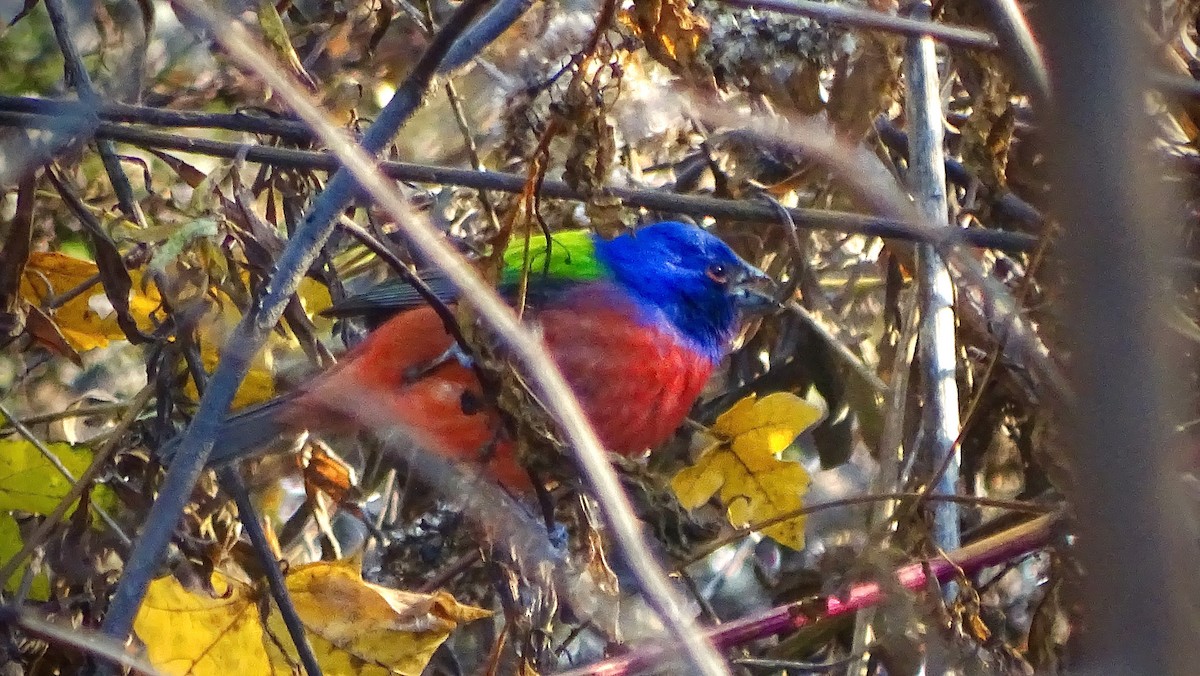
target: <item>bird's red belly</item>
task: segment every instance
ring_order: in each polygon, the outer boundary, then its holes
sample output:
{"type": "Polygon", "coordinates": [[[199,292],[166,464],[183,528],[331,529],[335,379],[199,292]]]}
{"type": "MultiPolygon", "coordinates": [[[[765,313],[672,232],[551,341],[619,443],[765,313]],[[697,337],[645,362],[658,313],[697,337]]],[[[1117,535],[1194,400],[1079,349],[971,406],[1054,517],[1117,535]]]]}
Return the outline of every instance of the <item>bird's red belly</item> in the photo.
{"type": "MultiPolygon", "coordinates": [[[[300,397],[290,417],[300,427],[378,426],[399,423],[432,452],[472,465],[485,464],[484,473],[512,488],[523,489],[529,485],[508,444],[497,438],[499,419],[494,410],[464,400],[483,401],[481,388],[472,371],[450,360],[412,380],[413,369],[424,369],[451,346],[452,340],[431,308],[423,308],[400,314],[378,329],[364,343],[300,397]]],[[[577,310],[545,310],[537,316],[548,348],[575,393],[605,448],[618,454],[635,455],[666,441],[683,421],[714,368],[709,360],[684,347],[672,333],[638,324],[628,313],[590,307],[585,313],[577,310]]]]}
{"type": "Polygon", "coordinates": [[[562,311],[546,311],[539,318],[547,345],[605,447],[612,452],[624,455],[638,454],[667,440],[683,421],[714,369],[711,361],[684,346],[672,333],[638,324],[626,312],[593,310],[585,314],[562,311]]]}

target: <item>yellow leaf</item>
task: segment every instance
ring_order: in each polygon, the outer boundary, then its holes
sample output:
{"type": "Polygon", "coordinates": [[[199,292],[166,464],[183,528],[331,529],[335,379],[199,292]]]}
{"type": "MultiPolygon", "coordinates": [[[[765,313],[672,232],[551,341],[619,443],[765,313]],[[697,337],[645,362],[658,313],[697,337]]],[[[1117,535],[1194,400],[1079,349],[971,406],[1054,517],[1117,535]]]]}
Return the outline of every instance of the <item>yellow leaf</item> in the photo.
{"type": "Polygon", "coordinates": [[[334,319],[322,316],[318,314],[332,305],[332,300],[327,286],[313,279],[306,277],[301,280],[296,293],[306,314],[310,317],[314,325],[319,331],[330,332],[335,321],[334,319]]]}
{"type": "MultiPolygon", "coordinates": [[[[718,440],[703,452],[696,464],[679,472],[672,480],[672,487],[685,509],[694,509],[706,503],[715,495],[725,507],[730,523],[736,527],[745,527],[801,509],[810,478],[806,470],[799,463],[780,460],[778,456],[804,431],[821,419],[823,410],[790,393],[775,393],[761,399],[751,395],[739,401],[717,419],[710,431],[718,440]]],[[[764,528],[763,533],[780,543],[796,549],[802,548],[804,541],[804,519],[801,515],[764,528]]]]}
{"type": "MultiPolygon", "coordinates": [[[[45,515],[51,513],[70,489],[72,483],[31,443],[24,440],[0,440],[0,510],[21,510],[45,515]]],[[[44,444],[47,448],[73,476],[79,477],[91,463],[93,455],[90,449],[59,442],[44,444]]],[[[104,507],[113,507],[116,503],[115,495],[107,487],[98,486],[92,489],[92,501],[104,507]]]]}
{"type": "MultiPolygon", "coordinates": [[[[53,311],[53,317],[59,329],[70,345],[80,352],[107,345],[111,339],[124,339],[124,335],[116,321],[116,316],[104,293],[97,277],[94,283],[53,311]]],[[[29,303],[42,308],[47,299],[76,289],[98,274],[98,267],[92,262],[58,253],[34,252],[21,278],[20,295],[29,303]]],[[[153,288],[143,292],[140,275],[136,270],[130,270],[133,288],[130,300],[131,313],[141,329],[148,330],[154,326],[149,317],[160,305],[159,297],[153,288]]]]}
{"type": "MultiPolygon", "coordinates": [[[[319,562],[297,567],[287,577],[286,582],[299,615],[314,636],[309,636],[319,660],[328,673],[419,675],[434,652],[458,624],[489,616],[491,612],[457,603],[449,594],[438,592],[431,595],[413,593],[374,585],[362,579],[358,560],[345,560],[337,562],[319,562]]],[[[281,617],[272,615],[269,625],[276,637],[285,635],[281,617]]],[[[297,661],[294,654],[288,656],[291,662],[297,661]]]]}
{"type": "MultiPolygon", "coordinates": [[[[232,405],[236,409],[265,401],[273,397],[275,393],[273,348],[287,341],[276,333],[272,333],[268,340],[268,348],[259,351],[251,362],[249,371],[235,394],[232,405]]],[[[230,301],[227,305],[210,310],[205,316],[198,329],[201,348],[201,360],[206,371],[211,373],[215,370],[220,359],[220,352],[240,315],[230,301]]],[[[198,400],[194,383],[189,380],[184,388],[185,395],[198,400]]]]}
{"type": "MultiPolygon", "coordinates": [[[[458,624],[491,615],[488,611],[459,604],[446,593],[428,595],[405,592],[367,583],[360,577],[358,560],[329,563],[312,563],[292,569],[285,581],[323,672],[331,674],[420,675],[433,652],[458,624]]],[[[153,581],[134,626],[152,664],[169,673],[202,676],[229,676],[233,674],[292,674],[299,662],[277,608],[273,605],[264,627],[257,600],[261,594],[252,587],[215,572],[212,584],[220,595],[216,598],[186,590],[172,577],[153,581]]]]}
{"type": "Polygon", "coordinates": [[[215,572],[211,582],[219,596],[194,593],[186,589],[173,577],[160,578],[151,583],[134,623],[134,631],[145,644],[148,660],[167,674],[192,674],[196,676],[221,676],[282,673],[273,671],[264,644],[265,639],[254,588],[215,572]]]}
{"type": "Polygon", "coordinates": [[[759,400],[754,394],[741,399],[717,419],[712,428],[715,435],[733,440],[734,445],[752,449],[762,454],[775,455],[783,451],[802,433],[820,420],[825,413],[822,409],[791,393],[781,392],[768,395],[759,400]]]}
{"type": "MultiPolygon", "coordinates": [[[[23,541],[18,524],[13,516],[8,513],[0,513],[0,561],[8,561],[23,548],[23,541]]],[[[46,573],[42,571],[34,574],[27,598],[36,601],[47,601],[49,597],[49,579],[46,573]]],[[[5,589],[9,594],[14,593],[18,590],[28,564],[26,563],[17,568],[5,585],[5,589]]]]}

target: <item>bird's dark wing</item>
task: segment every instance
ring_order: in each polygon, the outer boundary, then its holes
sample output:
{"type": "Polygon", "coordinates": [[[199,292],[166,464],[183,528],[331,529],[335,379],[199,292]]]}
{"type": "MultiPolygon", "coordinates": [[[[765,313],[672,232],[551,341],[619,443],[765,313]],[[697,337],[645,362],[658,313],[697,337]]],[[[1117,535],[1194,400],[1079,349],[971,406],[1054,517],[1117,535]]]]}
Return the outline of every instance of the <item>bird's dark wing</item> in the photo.
{"type": "MultiPolygon", "coordinates": [[[[338,318],[364,318],[370,326],[374,327],[399,312],[427,305],[426,301],[415,288],[400,278],[390,278],[363,292],[348,297],[321,312],[323,316],[338,318]]],[[[457,300],[458,292],[441,272],[433,270],[420,273],[422,278],[436,297],[444,303],[451,304],[457,300]]]]}

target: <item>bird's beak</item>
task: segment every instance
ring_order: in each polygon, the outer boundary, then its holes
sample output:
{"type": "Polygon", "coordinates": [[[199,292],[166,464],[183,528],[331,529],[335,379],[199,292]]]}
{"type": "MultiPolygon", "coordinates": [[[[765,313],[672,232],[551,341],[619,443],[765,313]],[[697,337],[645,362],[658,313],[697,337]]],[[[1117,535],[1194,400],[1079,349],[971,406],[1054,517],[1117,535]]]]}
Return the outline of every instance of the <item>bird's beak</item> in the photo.
{"type": "Polygon", "coordinates": [[[760,314],[768,314],[782,306],[776,297],[778,289],[777,284],[767,275],[756,267],[746,263],[731,284],[731,294],[735,304],[742,313],[751,315],[760,314]]]}

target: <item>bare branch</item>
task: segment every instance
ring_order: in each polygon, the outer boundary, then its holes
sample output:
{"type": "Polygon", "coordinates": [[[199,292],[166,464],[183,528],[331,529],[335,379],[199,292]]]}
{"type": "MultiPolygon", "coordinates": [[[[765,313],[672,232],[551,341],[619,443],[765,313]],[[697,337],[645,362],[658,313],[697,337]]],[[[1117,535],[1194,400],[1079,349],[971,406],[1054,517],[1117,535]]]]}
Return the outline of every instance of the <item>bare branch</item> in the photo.
{"type": "MultiPolygon", "coordinates": [[[[957,492],[959,463],[956,444],[960,428],[953,283],[942,259],[933,247],[926,245],[918,247],[919,284],[921,303],[921,327],[918,341],[921,355],[923,401],[922,418],[923,439],[930,451],[931,468],[942,468],[935,489],[938,493],[953,494],[957,492]]],[[[932,227],[949,228],[944,152],[944,128],[938,67],[933,41],[928,38],[915,38],[907,44],[905,71],[908,86],[905,106],[909,125],[908,182],[918,210],[932,227]]],[[[946,502],[934,506],[932,531],[935,544],[944,551],[960,547],[958,504],[946,502]]],[[[932,12],[932,3],[922,0],[911,7],[912,15],[928,20],[932,12]]],[[[951,586],[944,590],[948,601],[957,595],[956,590],[951,586]]]]}
{"type": "MultiPolygon", "coordinates": [[[[817,209],[787,208],[797,227],[917,241],[941,241],[1009,251],[1029,251],[1036,246],[1038,238],[1022,232],[980,228],[956,229],[938,236],[896,218],[817,209]]],[[[339,165],[336,157],[328,153],[215,141],[140,129],[102,122],[96,134],[141,147],[166,149],[234,159],[243,151],[246,160],[277,166],[335,171],[339,165]]],[[[628,205],[659,211],[746,221],[775,222],[779,217],[778,210],[766,201],[730,200],[704,196],[673,193],[665,190],[621,188],[613,187],[606,191],[628,205]]],[[[394,179],[514,193],[525,190],[527,177],[522,175],[389,161],[380,163],[381,172],[394,179]]],[[[547,179],[541,183],[540,195],[549,198],[586,200],[592,197],[572,188],[563,182],[547,179]]],[[[54,117],[0,112],[0,125],[31,127],[55,125],[54,117]]]]}
{"type": "MultiPolygon", "coordinates": [[[[198,477],[203,471],[217,433],[237,389],[249,369],[251,362],[280,318],[293,293],[331,231],[337,214],[349,203],[356,183],[347,171],[336,173],[280,256],[261,303],[245,316],[231,335],[197,413],[181,441],[179,455],[166,474],[160,492],[146,520],[146,527],[126,564],[102,626],[105,633],[115,637],[126,637],[198,477]]],[[[391,101],[364,136],[362,143],[370,152],[379,152],[416,109],[447,49],[483,5],[483,0],[468,0],[461,5],[439,33],[391,101]]],[[[216,33],[226,48],[231,48],[227,37],[234,32],[245,35],[236,22],[228,18],[216,33]]],[[[346,146],[344,133],[336,131],[324,136],[333,145],[346,146]]],[[[196,3],[188,3],[196,13],[211,17],[210,10],[196,3]]],[[[254,55],[267,71],[272,70],[260,56],[270,51],[262,48],[254,55]]],[[[253,51],[240,41],[232,48],[253,51]]],[[[284,88],[289,82],[275,76],[284,88]]],[[[361,158],[366,154],[354,146],[361,158]]],[[[259,73],[268,79],[272,72],[259,73]]]]}
{"type": "Polygon", "coordinates": [[[990,51],[998,49],[999,45],[995,37],[986,32],[964,27],[945,25],[926,20],[916,20],[838,3],[820,2],[813,0],[724,0],[727,4],[810,17],[818,20],[918,37],[926,36],[951,45],[990,51]]]}

